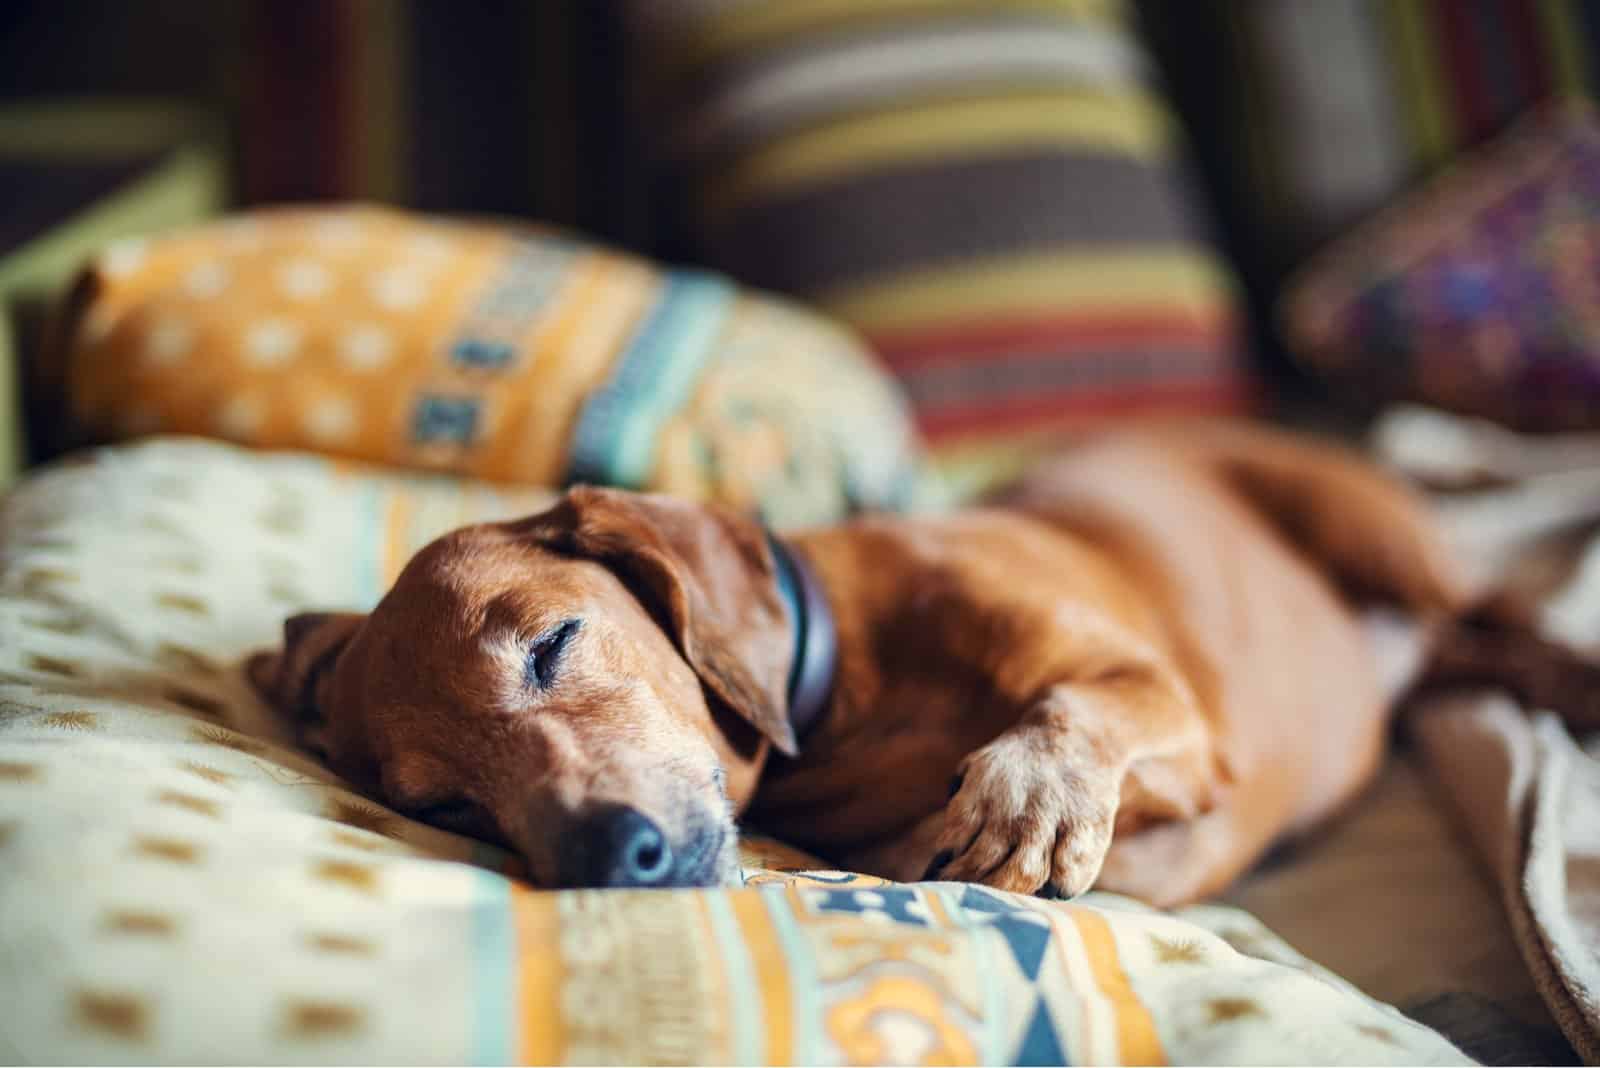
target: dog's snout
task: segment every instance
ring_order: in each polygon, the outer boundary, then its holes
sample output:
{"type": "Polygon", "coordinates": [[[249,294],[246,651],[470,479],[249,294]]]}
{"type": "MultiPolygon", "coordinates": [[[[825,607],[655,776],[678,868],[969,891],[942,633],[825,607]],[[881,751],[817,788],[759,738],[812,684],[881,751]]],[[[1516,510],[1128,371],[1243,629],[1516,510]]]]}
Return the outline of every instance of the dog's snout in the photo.
{"type": "Polygon", "coordinates": [[[590,814],[568,830],[560,851],[561,879],[567,885],[593,887],[655,887],[675,884],[678,865],[672,846],[663,830],[652,820],[634,808],[618,805],[608,805],[590,814]]]}

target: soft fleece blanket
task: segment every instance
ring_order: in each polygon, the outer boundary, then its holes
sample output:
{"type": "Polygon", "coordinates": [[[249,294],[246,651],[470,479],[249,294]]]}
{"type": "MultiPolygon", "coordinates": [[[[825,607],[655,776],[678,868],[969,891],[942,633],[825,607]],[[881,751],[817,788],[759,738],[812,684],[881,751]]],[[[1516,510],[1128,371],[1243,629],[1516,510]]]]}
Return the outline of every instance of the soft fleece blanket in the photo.
{"type": "MultiPolygon", "coordinates": [[[[1500,891],[1508,923],[1531,978],[1565,1036],[1588,1064],[1600,1063],[1600,737],[1575,737],[1549,710],[1522,708],[1502,693],[1456,693],[1423,700],[1407,719],[1425,764],[1500,891]]],[[[1394,412],[1376,427],[1377,454],[1404,471],[1438,485],[1492,482],[1494,488],[1440,493],[1438,507],[1464,555],[1476,565],[1484,587],[1514,589],[1538,599],[1543,633],[1600,658],[1600,475],[1600,435],[1526,439],[1485,423],[1418,409],[1394,412]]]]}

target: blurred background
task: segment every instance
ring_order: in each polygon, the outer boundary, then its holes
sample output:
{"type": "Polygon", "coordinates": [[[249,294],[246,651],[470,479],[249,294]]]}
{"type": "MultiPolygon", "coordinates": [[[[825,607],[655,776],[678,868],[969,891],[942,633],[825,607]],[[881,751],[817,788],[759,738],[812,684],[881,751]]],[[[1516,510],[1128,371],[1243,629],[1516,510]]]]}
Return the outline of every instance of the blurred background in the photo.
{"type": "Polygon", "coordinates": [[[1579,291],[1546,281],[1593,272],[1590,94],[1600,5],[1582,0],[1061,0],[1055,3],[757,4],[731,7],[846,12],[827,25],[723,25],[717,4],[384,0],[9,0],[0,14],[0,235],[12,254],[176,150],[201,158],[204,209],[353,198],[433,212],[537,218],[664,262],[703,265],[811,301],[860,330],[902,381],[931,440],[955,440],[1010,418],[1064,426],[1084,414],[1065,401],[1065,372],[1033,362],[1007,379],[1034,402],[976,408],[949,400],[967,380],[924,373],[926,347],[863,313],[838,282],[894,265],[942,266],[1042,247],[1201,249],[1206,282],[1135,279],[1129,286],[1173,289],[1141,304],[1209,308],[1200,318],[1124,332],[1066,331],[1045,346],[1097,355],[1095,414],[1137,409],[1115,392],[1177,376],[1164,407],[1334,406],[1362,415],[1397,397],[1420,398],[1534,429],[1590,425],[1599,411],[1587,326],[1565,308],[1579,291]],[[752,195],[750,182],[833,131],[877,184],[869,190],[787,179],[752,195]],[[913,141],[915,119],[984,98],[971,136],[930,148],[914,183],[884,145],[913,141]],[[869,84],[874,54],[915,72],[915,99],[869,84]],[[1434,220],[1447,239],[1368,224],[1384,210],[1434,220]],[[1508,182],[1527,179],[1531,209],[1487,218],[1508,182]],[[748,203],[712,223],[708,206],[736,178],[748,203]],[[1476,197],[1442,198],[1428,181],[1447,172],[1479,187],[1476,197]],[[1004,44],[1029,19],[1039,46],[1031,51],[1004,44]],[[1522,162],[1554,154],[1564,161],[1534,176],[1522,162]],[[783,109],[825,81],[798,120],[783,109]],[[1319,263],[1314,254],[1340,241],[1357,248],[1319,263]],[[1030,170],[995,163],[1028,156],[1030,170]],[[1007,141],[993,130],[1032,129],[1007,141]]]}

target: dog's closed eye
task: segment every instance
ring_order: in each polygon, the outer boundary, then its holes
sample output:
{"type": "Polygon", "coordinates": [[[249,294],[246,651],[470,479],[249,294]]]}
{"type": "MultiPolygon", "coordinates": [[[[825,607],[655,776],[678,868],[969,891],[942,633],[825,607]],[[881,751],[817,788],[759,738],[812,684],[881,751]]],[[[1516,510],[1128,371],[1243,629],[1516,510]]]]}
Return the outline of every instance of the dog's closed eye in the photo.
{"type": "Polygon", "coordinates": [[[486,824],[487,813],[480,805],[466,798],[458,798],[413,807],[410,814],[413,819],[443,829],[471,835],[481,836],[486,824]]]}
{"type": "Polygon", "coordinates": [[[537,637],[529,644],[523,670],[523,681],[526,686],[541,689],[547,688],[555,678],[565,651],[571,640],[581,628],[581,620],[575,618],[563,621],[537,637]]]}

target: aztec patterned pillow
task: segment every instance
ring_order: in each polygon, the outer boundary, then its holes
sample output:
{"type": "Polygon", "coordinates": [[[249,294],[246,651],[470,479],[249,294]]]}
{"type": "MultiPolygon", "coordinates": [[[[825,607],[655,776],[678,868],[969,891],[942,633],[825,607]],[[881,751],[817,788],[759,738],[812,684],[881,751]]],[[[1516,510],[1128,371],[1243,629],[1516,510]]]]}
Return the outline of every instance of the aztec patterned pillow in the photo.
{"type": "Polygon", "coordinates": [[[446,527],[538,508],[542,495],[437,478],[390,475],[305,456],[265,455],[194,440],[164,439],[102,450],[32,477],[0,505],[0,971],[0,1060],[13,1062],[694,1064],[1243,1063],[1468,1064],[1445,1040],[1303,961],[1243,912],[1207,907],[1167,916],[1100,894],[1066,905],[951,884],[903,886],[826,870],[772,842],[746,841],[747,888],[709,891],[539,892],[518,881],[505,854],[412,822],[357,794],[294,745],[240,676],[241,657],[276,640],[282,615],[304,606],[369,607],[415,548],[446,527]]]}
{"type": "Polygon", "coordinates": [[[1367,401],[1406,398],[1531,429],[1600,427],[1600,121],[1588,102],[1570,101],[1536,111],[1517,128],[1397,204],[1314,260],[1285,297],[1286,328],[1298,356],[1319,372],[1360,392],[1367,401]]]}
{"type": "Polygon", "coordinates": [[[689,200],[694,242],[707,261],[748,283],[803,296],[861,331],[906,385],[924,433],[948,455],[1097,417],[1155,408],[1216,409],[1236,406],[1243,386],[1231,280],[1199,229],[1179,163],[1174,122],[1151,84],[1147,61],[1117,0],[937,0],[933,2],[796,0],[781,4],[639,1],[630,9],[652,128],[661,130],[662,152],[689,200]]]}
{"type": "Polygon", "coordinates": [[[429,219],[371,207],[263,211],[167,236],[112,246],[90,266],[73,298],[60,362],[40,377],[60,380],[71,423],[82,439],[112,440],[159,431],[215,436],[250,445],[310,449],[356,459],[546,486],[579,480],[669,491],[759,509],[773,522],[822,522],[862,507],[903,507],[917,490],[918,445],[906,410],[893,385],[845,332],[787,303],[741,291],[719,276],[663,269],[552,231],[429,219]]]}

